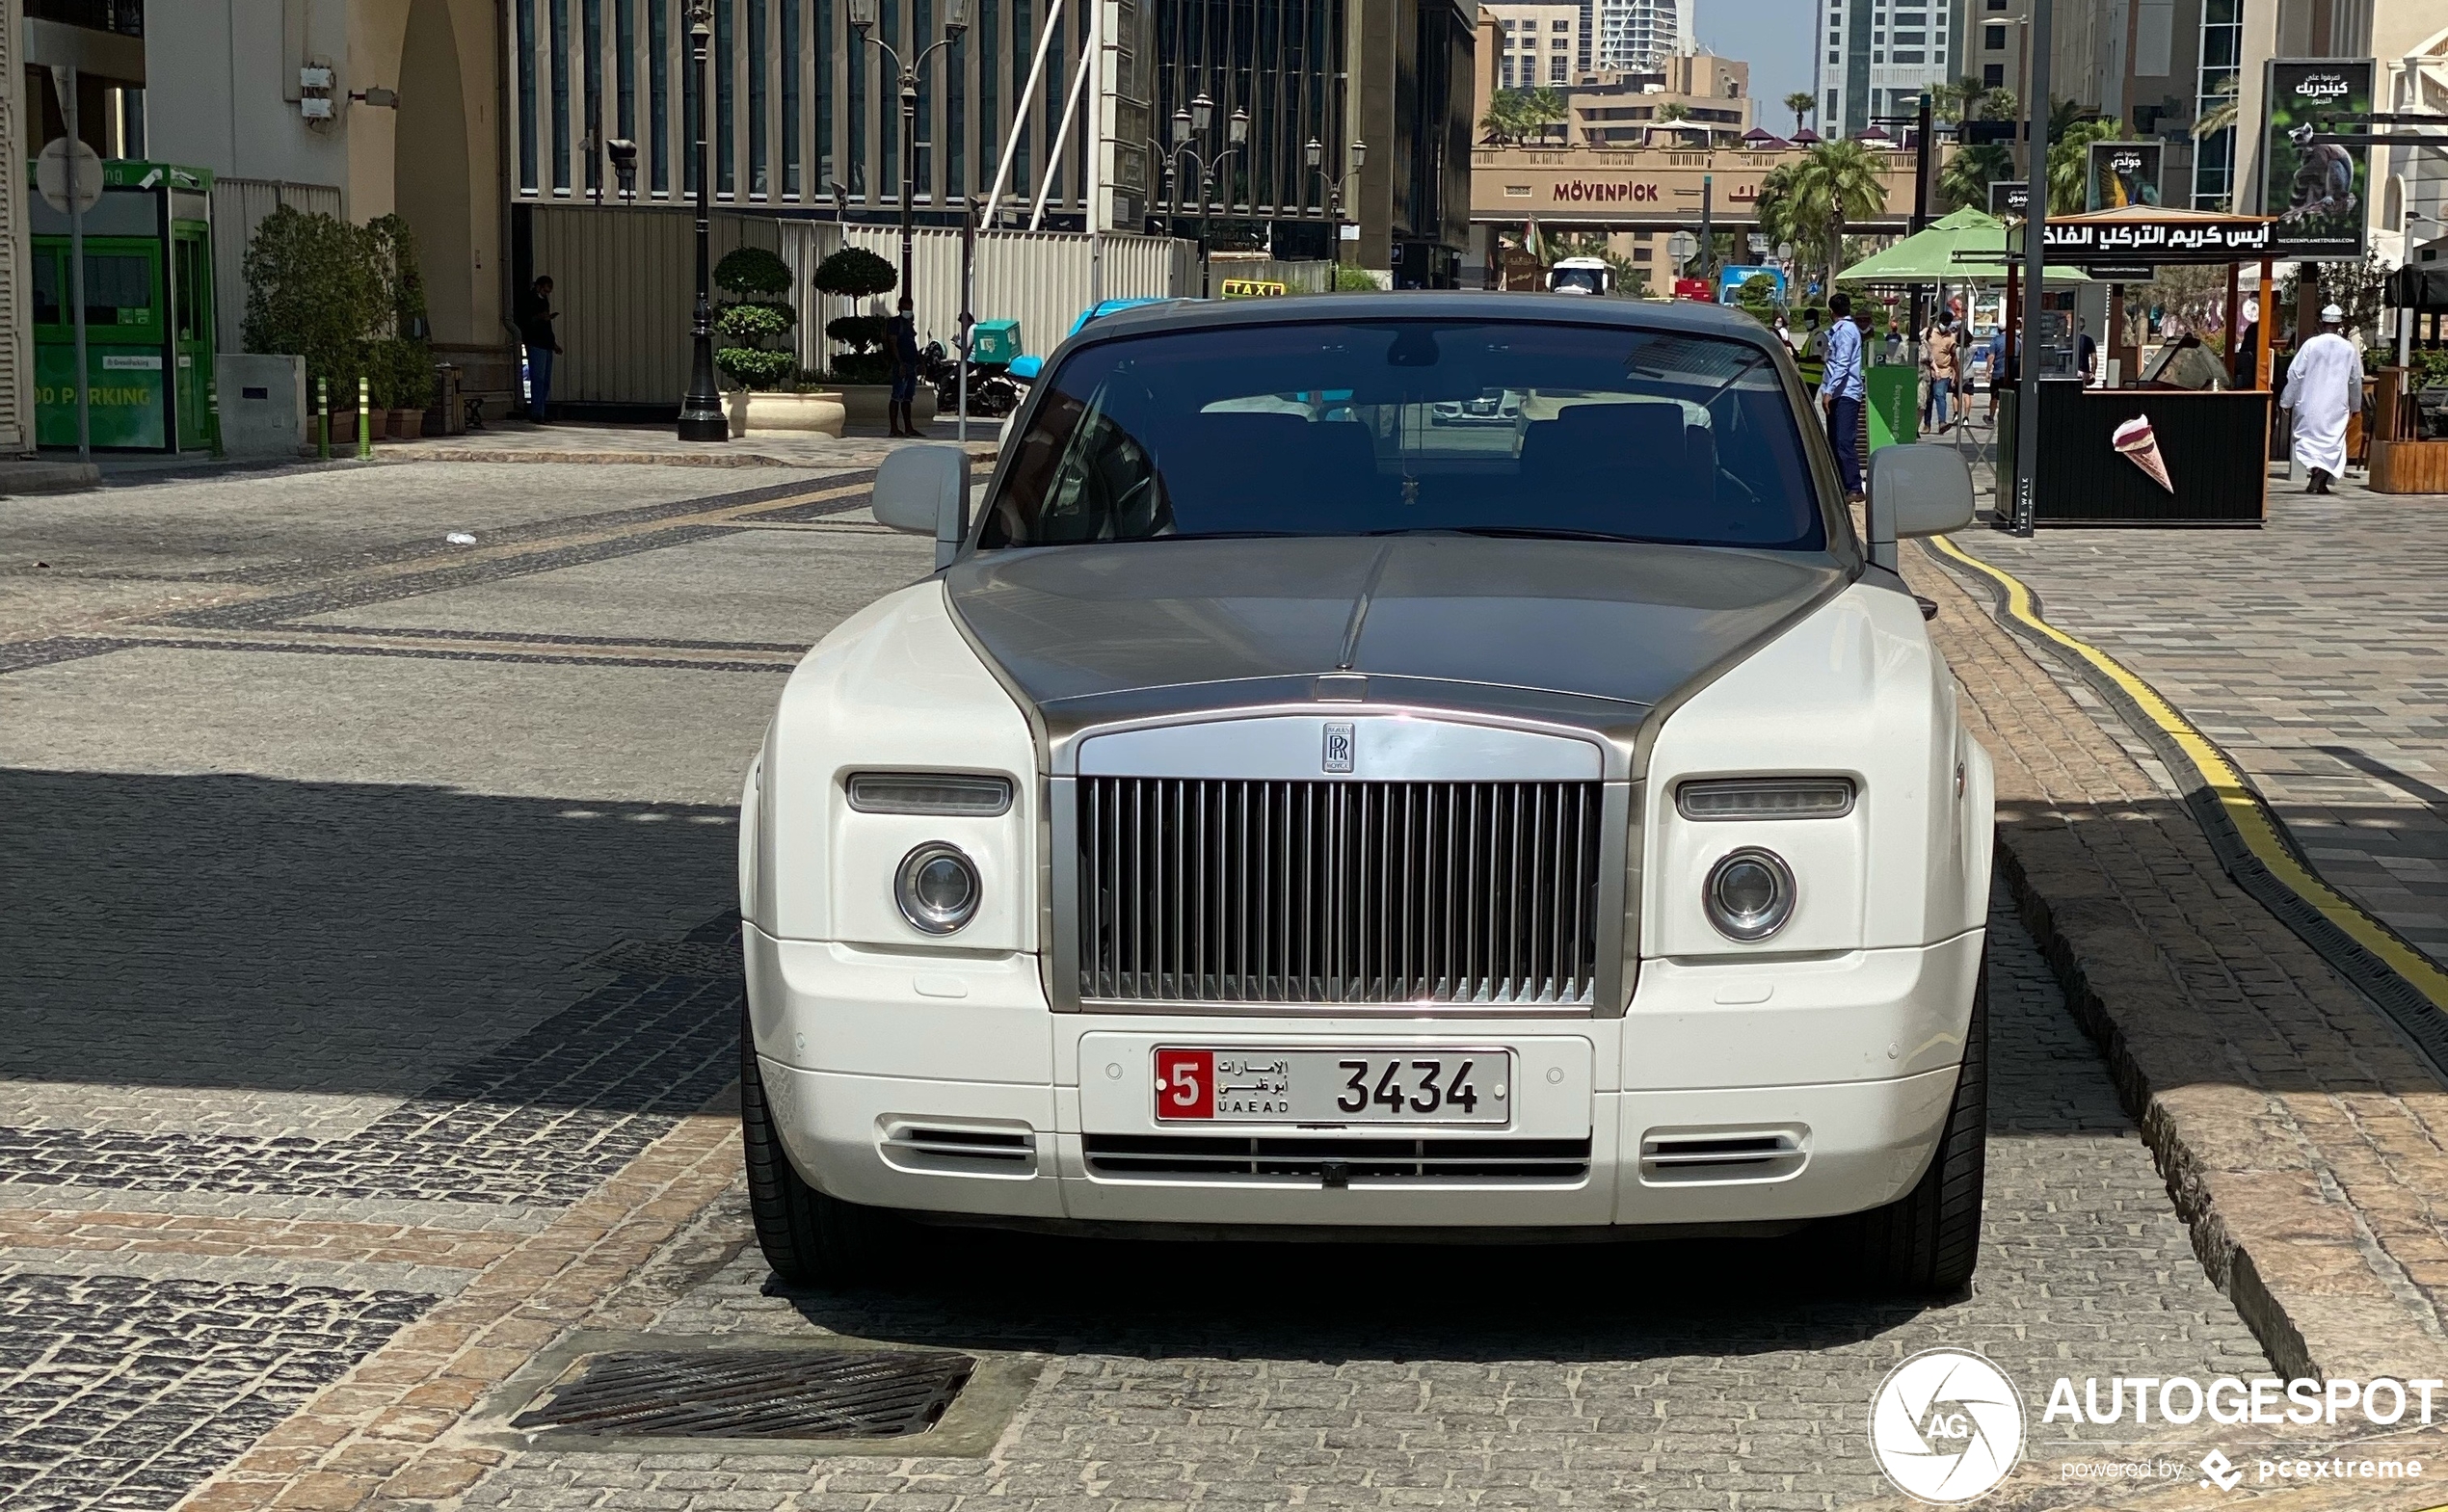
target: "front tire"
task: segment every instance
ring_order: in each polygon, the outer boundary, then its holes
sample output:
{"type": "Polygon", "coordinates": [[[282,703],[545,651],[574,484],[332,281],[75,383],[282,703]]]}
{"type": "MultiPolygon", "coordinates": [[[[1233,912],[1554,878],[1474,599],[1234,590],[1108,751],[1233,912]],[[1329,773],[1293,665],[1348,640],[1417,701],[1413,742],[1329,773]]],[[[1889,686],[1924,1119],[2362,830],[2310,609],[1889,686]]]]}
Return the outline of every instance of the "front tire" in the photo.
{"type": "Polygon", "coordinates": [[[797,1174],[776,1131],[765,1091],[748,1010],[743,1002],[740,1026],[742,1143],[754,1227],[758,1245],[775,1274],[788,1284],[810,1287],[835,1286],[869,1280],[888,1269],[900,1241],[899,1225],[888,1212],[843,1202],[817,1190],[797,1174]]]}
{"type": "Polygon", "coordinates": [[[1969,1282],[1977,1265],[1984,1178],[1987,1074],[1987,954],[1984,946],[1966,1033],[1965,1051],[1953,1102],[1930,1164],[1917,1184],[1899,1200],[1842,1220],[1848,1228],[1863,1282],[1883,1292],[1945,1296],[1958,1291],[1969,1282]]]}

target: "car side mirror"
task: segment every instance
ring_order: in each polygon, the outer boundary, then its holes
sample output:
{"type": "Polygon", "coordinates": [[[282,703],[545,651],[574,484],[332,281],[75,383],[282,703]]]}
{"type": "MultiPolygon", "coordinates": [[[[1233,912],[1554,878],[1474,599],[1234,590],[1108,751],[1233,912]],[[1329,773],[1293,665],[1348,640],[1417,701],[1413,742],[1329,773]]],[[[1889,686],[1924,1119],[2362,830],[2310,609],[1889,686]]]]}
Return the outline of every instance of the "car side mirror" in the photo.
{"type": "Polygon", "coordinates": [[[916,534],[932,534],[937,540],[936,567],[948,566],[967,535],[971,459],[965,449],[951,444],[924,443],[899,448],[888,454],[877,469],[871,496],[871,510],[878,522],[895,530],[916,534]]]}
{"type": "Polygon", "coordinates": [[[1943,534],[1970,525],[1975,515],[1972,474],[1961,456],[1950,446],[1926,443],[1888,445],[1872,456],[1867,512],[1872,563],[1895,571],[1899,569],[1897,544],[1900,539],[1943,534]]]}

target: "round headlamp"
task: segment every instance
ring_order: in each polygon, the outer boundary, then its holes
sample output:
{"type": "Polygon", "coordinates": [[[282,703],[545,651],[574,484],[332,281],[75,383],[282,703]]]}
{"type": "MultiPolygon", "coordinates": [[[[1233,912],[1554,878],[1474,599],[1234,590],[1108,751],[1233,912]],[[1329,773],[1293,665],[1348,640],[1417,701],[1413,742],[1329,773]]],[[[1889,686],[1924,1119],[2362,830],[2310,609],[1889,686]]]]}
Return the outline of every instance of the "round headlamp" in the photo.
{"type": "Polygon", "coordinates": [[[1783,860],[1769,850],[1746,846],[1729,853],[1713,866],[1704,885],[1703,905],[1712,924],[1727,938],[1747,942],[1763,941],[1780,930],[1791,916],[1796,897],[1793,874],[1783,860]]]}
{"type": "Polygon", "coordinates": [[[982,884],[974,865],[963,852],[949,843],[937,841],[918,845],[902,860],[895,876],[894,894],[900,913],[915,928],[932,935],[950,935],[965,926],[976,913],[982,894],[982,884]]]}

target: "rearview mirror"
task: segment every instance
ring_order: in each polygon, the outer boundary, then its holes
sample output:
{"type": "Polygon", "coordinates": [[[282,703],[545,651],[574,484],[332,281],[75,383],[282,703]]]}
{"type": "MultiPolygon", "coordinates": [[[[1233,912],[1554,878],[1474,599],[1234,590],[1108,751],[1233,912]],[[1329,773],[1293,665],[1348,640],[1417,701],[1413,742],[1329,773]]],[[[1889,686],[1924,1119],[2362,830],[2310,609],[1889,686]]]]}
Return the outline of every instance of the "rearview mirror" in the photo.
{"type": "Polygon", "coordinates": [[[877,521],[892,529],[917,534],[933,534],[937,540],[936,567],[947,567],[966,537],[971,458],[961,446],[939,443],[922,443],[891,451],[878,467],[871,494],[871,510],[877,521]]]}
{"type": "Polygon", "coordinates": [[[1889,445],[1875,452],[1871,461],[1867,514],[1871,557],[1874,564],[1895,571],[1899,567],[1897,544],[1899,539],[1945,534],[1970,525],[1974,517],[1974,493],[1970,471],[1959,453],[1948,446],[1925,443],[1889,445]]]}

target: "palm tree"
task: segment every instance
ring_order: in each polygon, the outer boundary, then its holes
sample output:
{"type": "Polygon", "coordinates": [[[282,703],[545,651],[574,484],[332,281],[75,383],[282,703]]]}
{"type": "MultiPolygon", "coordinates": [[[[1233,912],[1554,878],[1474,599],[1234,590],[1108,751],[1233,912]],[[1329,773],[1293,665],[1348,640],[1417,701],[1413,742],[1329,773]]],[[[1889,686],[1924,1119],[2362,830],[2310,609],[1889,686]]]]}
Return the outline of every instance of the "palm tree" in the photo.
{"type": "Polygon", "coordinates": [[[1501,89],[1493,93],[1489,105],[1478,124],[1489,140],[1498,145],[1517,144],[1528,129],[1523,108],[1523,92],[1501,89]]]}
{"type": "Polygon", "coordinates": [[[1542,139],[1548,134],[1548,128],[1566,124],[1569,119],[1569,109],[1563,93],[1548,86],[1522,91],[1523,124],[1529,128],[1535,128],[1542,139]]]}
{"type": "Polygon", "coordinates": [[[1781,164],[1763,176],[1754,202],[1754,210],[1762,235],[1771,247],[1806,241],[1806,237],[1797,237],[1795,218],[1793,186],[1796,165],[1790,162],[1781,164]]]}
{"type": "Polygon", "coordinates": [[[1814,143],[1795,169],[1791,189],[1796,228],[1822,234],[1826,271],[1831,284],[1839,268],[1844,228],[1849,219],[1863,219],[1884,211],[1887,197],[1882,158],[1855,140],[1814,143]]]}
{"type": "Polygon", "coordinates": [[[1785,96],[1782,102],[1783,106],[1794,114],[1796,122],[1795,132],[1797,136],[1803,128],[1804,118],[1815,111],[1817,103],[1815,96],[1809,92],[1796,92],[1785,96]]]}
{"type": "Polygon", "coordinates": [[[2055,138],[2048,151],[2046,167],[2050,214],[2074,214],[2085,209],[2088,190],[2089,146],[2093,142],[2115,140],[2123,135],[2120,122],[2102,119],[2073,122],[2062,135],[2055,138]]]}
{"type": "Polygon", "coordinates": [[[1939,174],[1937,188],[1948,207],[1986,209],[1989,183],[2011,175],[2011,155],[2006,145],[1990,143],[1968,146],[1947,160],[1939,174]]]}

